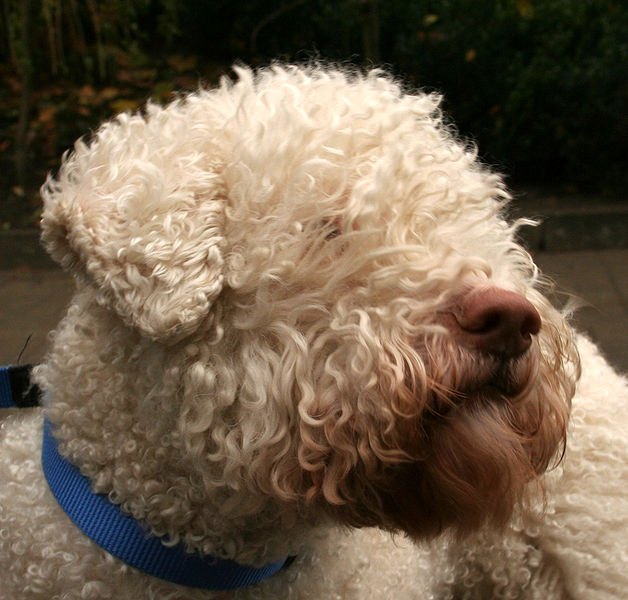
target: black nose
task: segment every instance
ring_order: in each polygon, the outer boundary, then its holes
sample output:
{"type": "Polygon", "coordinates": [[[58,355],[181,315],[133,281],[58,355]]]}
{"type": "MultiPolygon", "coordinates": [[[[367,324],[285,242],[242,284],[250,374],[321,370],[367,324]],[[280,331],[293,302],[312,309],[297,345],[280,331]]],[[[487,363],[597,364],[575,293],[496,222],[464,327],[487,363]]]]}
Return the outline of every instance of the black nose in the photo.
{"type": "Polygon", "coordinates": [[[454,332],[462,344],[480,351],[505,357],[515,357],[527,351],[531,344],[533,335],[537,335],[541,328],[541,319],[539,313],[529,301],[519,294],[496,287],[489,287],[472,291],[462,298],[452,312],[455,319],[454,332]]]}

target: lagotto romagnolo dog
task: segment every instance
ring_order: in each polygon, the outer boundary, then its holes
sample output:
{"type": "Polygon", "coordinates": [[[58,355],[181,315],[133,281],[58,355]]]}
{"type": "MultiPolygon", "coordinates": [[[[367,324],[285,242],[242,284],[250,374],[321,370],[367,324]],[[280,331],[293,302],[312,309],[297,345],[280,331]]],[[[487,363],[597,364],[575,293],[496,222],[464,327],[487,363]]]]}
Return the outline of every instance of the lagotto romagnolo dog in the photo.
{"type": "Polygon", "coordinates": [[[218,564],[226,560],[254,569],[277,563],[279,570],[259,583],[233,591],[213,591],[147,574],[108,553],[73,523],[53,495],[40,462],[44,418],[40,409],[4,412],[0,441],[0,598],[13,600],[261,598],[272,599],[620,598],[626,591],[627,386],[586,339],[578,337],[544,295],[542,278],[503,213],[508,199],[501,178],[480,165],[473,150],[457,141],[442,118],[436,95],[407,92],[383,72],[355,73],[328,68],[279,66],[256,72],[238,68],[236,79],[160,107],[150,104],[142,114],[124,114],[102,127],[89,143],[79,142],[44,188],[43,241],[53,258],[76,277],[76,293],[34,378],[45,393],[46,424],[61,462],[85,476],[92,494],[140,526],[145,538],[218,564]]]}

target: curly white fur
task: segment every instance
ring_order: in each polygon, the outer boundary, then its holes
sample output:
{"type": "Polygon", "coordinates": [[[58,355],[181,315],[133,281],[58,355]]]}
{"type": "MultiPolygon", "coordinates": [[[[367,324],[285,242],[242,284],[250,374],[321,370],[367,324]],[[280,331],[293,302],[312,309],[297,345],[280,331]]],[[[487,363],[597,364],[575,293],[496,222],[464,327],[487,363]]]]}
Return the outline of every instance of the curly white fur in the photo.
{"type": "MultiPolygon", "coordinates": [[[[434,591],[438,599],[483,600],[487,598],[541,600],[563,598],[613,600],[624,598],[628,587],[626,536],[628,532],[628,418],[626,408],[628,404],[628,380],[615,373],[589,340],[579,335],[578,346],[582,359],[582,376],[574,400],[565,459],[559,467],[546,475],[547,493],[544,503],[518,516],[504,533],[486,529],[459,544],[441,545],[440,565],[448,565],[434,591]]],[[[433,552],[431,560],[438,560],[433,552]]]]}
{"type": "MultiPolygon", "coordinates": [[[[579,366],[573,336],[564,319],[542,295],[540,276],[502,212],[508,198],[500,178],[479,166],[474,152],[458,143],[443,124],[436,95],[407,94],[381,71],[363,75],[318,68],[277,67],[256,73],[239,68],[237,82],[193,94],[166,107],[148,106],[144,114],[123,115],[102,127],[90,143],[79,143],[44,189],[43,239],[53,257],[76,275],[77,293],[35,378],[50,396],[46,409],[63,453],[104,493],[154,530],[199,552],[259,565],[291,553],[300,557],[293,567],[259,586],[235,593],[238,598],[422,598],[462,590],[483,590],[504,571],[504,589],[518,589],[522,597],[582,597],[598,588],[595,573],[610,587],[622,577],[613,560],[569,588],[570,569],[583,573],[570,536],[555,535],[580,512],[573,504],[542,518],[536,493],[545,486],[550,510],[572,496],[572,466],[585,439],[608,439],[613,430],[605,421],[579,424],[576,411],[565,464],[544,483],[537,477],[558,459],[579,366]],[[459,346],[437,317],[469,292],[491,286],[525,295],[542,317],[542,329],[529,352],[504,366],[502,391],[472,384],[496,373],[495,359],[459,346]],[[513,511],[539,523],[537,537],[518,525],[509,533],[482,535],[456,559],[457,536],[506,522],[513,511]],[[338,530],[336,526],[375,526],[422,540],[443,533],[428,551],[374,529],[338,530]],[[541,576],[520,582],[515,566],[502,563],[510,551],[532,573],[551,571],[554,588],[541,576]],[[537,553],[524,550],[531,536],[537,553]]],[[[225,596],[170,586],[136,572],[102,553],[70,526],[45,487],[37,460],[40,416],[36,414],[3,420],[0,552],[8,598],[197,598],[225,596]]],[[[594,515],[601,514],[589,484],[598,474],[588,473],[581,483],[594,515]]],[[[599,540],[598,525],[587,521],[577,545],[599,540]]],[[[626,386],[617,378],[616,406],[626,402],[626,386]]],[[[620,497],[612,499],[614,519],[625,519],[620,497]]],[[[607,547],[619,553],[616,528],[608,532],[607,547]]],[[[585,411],[602,391],[593,390],[582,402],[585,411]]],[[[584,359],[596,354],[584,341],[584,359]]]]}

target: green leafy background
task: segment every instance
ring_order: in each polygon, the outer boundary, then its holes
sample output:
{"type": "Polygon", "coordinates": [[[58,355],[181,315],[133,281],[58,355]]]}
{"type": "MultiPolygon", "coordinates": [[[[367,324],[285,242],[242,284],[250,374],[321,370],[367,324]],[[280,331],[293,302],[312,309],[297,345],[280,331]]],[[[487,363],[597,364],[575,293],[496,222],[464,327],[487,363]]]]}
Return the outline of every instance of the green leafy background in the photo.
{"type": "Polygon", "coordinates": [[[274,59],[296,61],[318,59],[365,65],[383,65],[411,86],[444,92],[446,108],[461,135],[479,146],[483,160],[509,174],[512,186],[535,186],[625,200],[628,147],[628,3],[618,0],[273,0],[188,0],[0,0],[0,229],[35,227],[41,210],[38,189],[49,171],[57,169],[61,154],[79,137],[93,131],[100,122],[118,112],[137,109],[148,99],[166,103],[178,93],[216,82],[236,61],[260,66],[274,59]]]}

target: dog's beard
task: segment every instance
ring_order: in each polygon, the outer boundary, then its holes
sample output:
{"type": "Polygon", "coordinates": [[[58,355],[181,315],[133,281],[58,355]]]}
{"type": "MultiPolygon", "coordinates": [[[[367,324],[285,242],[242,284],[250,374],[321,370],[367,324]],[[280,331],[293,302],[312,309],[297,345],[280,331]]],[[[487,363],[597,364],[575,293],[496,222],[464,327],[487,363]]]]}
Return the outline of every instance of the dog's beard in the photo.
{"type": "Polygon", "coordinates": [[[421,461],[397,466],[390,473],[390,487],[382,486],[383,513],[393,527],[416,537],[432,536],[451,526],[458,534],[469,533],[487,521],[500,526],[507,521],[515,505],[523,499],[527,485],[547,469],[553,458],[558,460],[564,442],[567,419],[567,404],[549,398],[545,390],[534,387],[527,394],[512,398],[501,394],[482,390],[469,395],[442,415],[435,415],[425,424],[424,457],[421,461]]]}
{"type": "MultiPolygon", "coordinates": [[[[568,368],[578,363],[574,349],[558,343],[548,348],[549,340],[541,340],[524,356],[506,361],[474,355],[444,342],[435,343],[423,350],[427,365],[427,399],[414,399],[421,412],[398,419],[394,432],[373,432],[373,421],[366,427],[377,440],[368,442],[370,451],[378,444],[376,464],[363,462],[339,469],[332,455],[310,490],[310,496],[325,499],[324,510],[340,521],[353,526],[376,526],[402,531],[416,538],[431,537],[449,528],[461,536],[486,523],[504,525],[514,508],[539,481],[539,475],[561,458],[564,446],[570,401],[574,391],[575,375],[568,368]],[[326,476],[336,472],[335,482],[326,476]]],[[[356,442],[366,434],[356,428],[357,419],[342,428],[354,428],[343,436],[356,442]]]]}

